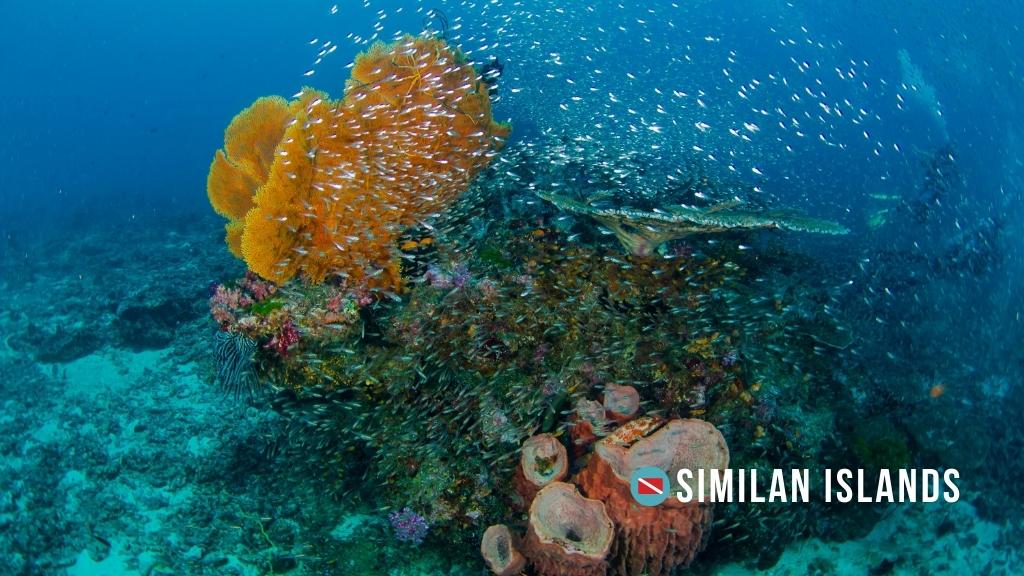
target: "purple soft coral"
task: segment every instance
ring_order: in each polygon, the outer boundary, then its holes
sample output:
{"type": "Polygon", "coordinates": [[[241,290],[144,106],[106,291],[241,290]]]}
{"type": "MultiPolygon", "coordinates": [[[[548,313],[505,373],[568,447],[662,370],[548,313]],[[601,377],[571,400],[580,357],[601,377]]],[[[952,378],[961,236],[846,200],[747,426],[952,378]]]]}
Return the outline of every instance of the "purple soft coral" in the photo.
{"type": "Polygon", "coordinates": [[[395,537],[399,542],[410,543],[414,545],[418,545],[422,543],[425,538],[430,527],[426,519],[409,508],[405,507],[400,511],[394,511],[389,514],[389,520],[394,531],[395,537]]]}

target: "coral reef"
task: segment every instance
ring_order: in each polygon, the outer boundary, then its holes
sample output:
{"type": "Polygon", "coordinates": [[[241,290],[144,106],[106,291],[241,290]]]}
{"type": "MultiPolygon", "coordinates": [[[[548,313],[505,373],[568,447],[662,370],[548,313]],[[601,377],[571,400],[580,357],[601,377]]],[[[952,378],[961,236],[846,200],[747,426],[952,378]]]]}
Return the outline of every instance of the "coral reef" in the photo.
{"type": "MultiPolygon", "coordinates": [[[[551,405],[550,430],[570,448],[571,412],[586,403],[604,421],[594,442],[616,432],[600,401],[609,384],[634,386],[643,397],[642,410],[671,419],[693,413],[691,393],[702,389],[702,414],[728,438],[734,468],[850,466],[857,434],[844,434],[833,420],[897,422],[915,466],[955,465],[971,479],[971,503],[897,507],[885,515],[862,507],[715,505],[713,537],[689,571],[736,574],[800,571],[824,557],[861,574],[895,564],[894,571],[1020,573],[1021,435],[1010,423],[1024,411],[1019,379],[986,361],[919,377],[901,399],[892,392],[900,376],[887,371],[864,405],[854,400],[865,391],[856,373],[886,368],[875,354],[853,363],[848,352],[819,342],[815,304],[830,303],[810,281],[828,277],[812,262],[770,249],[758,250],[756,268],[723,239],[712,250],[697,244],[692,253],[645,263],[620,254],[617,246],[582,245],[544,220],[521,218],[493,227],[476,252],[452,255],[450,237],[438,235],[440,248],[429,263],[441,285],[413,282],[401,304],[364,303],[330,286],[280,286],[251,277],[217,243],[220,225],[211,214],[206,220],[133,228],[133,242],[124,242],[124,225],[101,231],[68,230],[65,236],[29,251],[31,260],[45,264],[0,302],[5,331],[0,348],[4,412],[0,420],[0,565],[19,573],[240,574],[293,567],[290,573],[459,576],[481,572],[480,536],[491,523],[507,522],[513,549],[523,553],[524,515],[508,513],[518,445],[542,430],[551,405]],[[223,318],[229,329],[216,337],[258,336],[252,367],[263,388],[282,372],[304,377],[300,391],[271,389],[278,412],[263,409],[265,397],[242,407],[209,384],[217,374],[211,336],[223,318]],[[116,311],[124,298],[193,302],[192,312],[177,325],[169,348],[132,352],[118,331],[116,311]],[[303,336],[286,358],[264,347],[272,332],[259,332],[261,319],[284,310],[299,311],[292,319],[303,336]],[[433,527],[413,554],[391,531],[384,507],[417,510],[433,527]],[[222,284],[225,306],[203,315],[207,278],[237,278],[222,284]],[[344,331],[301,320],[305,310],[320,318],[334,308],[350,319],[344,331]],[[89,346],[62,349],[56,334],[75,335],[89,346]],[[452,378],[439,380],[441,359],[455,368],[452,378]],[[932,399],[927,390],[941,381],[946,394],[932,399]],[[466,423],[451,435],[440,421],[466,423]]],[[[592,444],[571,461],[583,467],[592,444]]]]}
{"type": "MultiPolygon", "coordinates": [[[[804,403],[830,363],[823,355],[796,352],[784,345],[797,340],[812,349],[835,321],[806,313],[796,303],[817,297],[812,288],[765,294],[762,275],[749,273],[768,262],[803,270],[812,268],[776,247],[762,251],[742,251],[728,235],[716,242],[674,242],[659,258],[624,256],[615,244],[600,241],[589,227],[536,200],[535,188],[522,183],[522,148],[513,145],[427,228],[403,231],[396,243],[402,254],[402,293],[370,293],[339,281],[276,284],[254,277],[224,284],[211,301],[211,312],[223,332],[247,336],[257,344],[254,359],[259,384],[288,425],[290,442],[305,454],[311,467],[336,482],[335,491],[382,507],[414,509],[457,549],[484,549],[480,537],[488,525],[507,524],[513,548],[533,562],[525,531],[508,510],[528,511],[538,492],[560,481],[576,486],[582,497],[594,499],[581,482],[592,462],[674,434],[677,421],[696,417],[715,425],[736,449],[738,463],[767,466],[817,457],[829,429],[786,403],[804,403]],[[291,322],[298,340],[282,349],[271,344],[291,322]],[[342,311],[341,320],[322,321],[332,311],[342,311]]],[[[639,565],[657,573],[690,563],[710,533],[711,508],[689,507],[666,514],[677,525],[679,537],[653,539],[630,517],[619,518],[631,530],[628,545],[617,537],[601,564],[609,574],[623,574],[639,565]]],[[[723,536],[751,543],[729,517],[723,536]]],[[[778,548],[800,531],[784,530],[778,548]]],[[[615,473],[601,470],[610,483],[615,473]]]]}
{"type": "Polygon", "coordinates": [[[250,272],[243,278],[233,283],[219,284],[213,287],[213,294],[208,301],[211,315],[226,336],[218,334],[215,349],[218,362],[219,380],[229,391],[254,390],[256,385],[252,366],[275,360],[280,361],[305,348],[299,344],[304,342],[314,348],[336,343],[357,326],[359,305],[357,299],[337,287],[327,286],[309,287],[299,299],[286,293],[279,293],[276,286],[260,279],[250,272]]]}
{"type": "MultiPolygon", "coordinates": [[[[549,439],[545,445],[578,461],[603,437],[628,445],[664,424],[665,417],[644,416],[624,422],[641,407],[670,418],[691,415],[702,409],[732,423],[748,416],[753,402],[736,348],[742,341],[740,334],[722,335],[710,326],[723,317],[738,327],[748,320],[734,317],[733,307],[717,294],[729,293],[742,274],[727,258],[698,256],[681,266],[682,260],[622,261],[614,250],[565,242],[559,233],[523,220],[487,240],[501,245],[501,257],[479,261],[443,247],[462,245],[449,235],[400,300],[360,304],[358,296],[343,296],[342,307],[356,311],[343,329],[313,335],[306,311],[324,310],[338,290],[326,285],[287,285],[261,302],[278,304],[259,315],[251,290],[238,283],[229,286],[242,293],[213,314],[229,319],[223,330],[247,335],[259,343],[255,357],[265,386],[288,391],[273,398],[274,406],[293,423],[295,438],[349,484],[381,482],[381,500],[414,508],[453,537],[479,539],[481,523],[508,522],[508,506],[526,506],[543,481],[517,495],[508,480],[520,475],[522,441],[539,433],[578,440],[570,446],[549,439]],[[265,346],[288,317],[300,331],[299,343],[284,356],[265,346]]],[[[773,326],[758,332],[764,338],[781,329],[773,326]]],[[[749,313],[763,319],[768,310],[749,313]]]]}
{"type": "Polygon", "coordinates": [[[353,290],[373,288],[400,291],[397,241],[403,230],[449,207],[502,145],[510,129],[492,120],[488,86],[459,52],[437,38],[408,36],[390,45],[377,44],[357,58],[342,101],[330,101],[326,94],[305,88],[290,105],[277,98],[263,98],[233,120],[225,136],[225,151],[217,153],[209,175],[208,192],[216,211],[228,218],[228,244],[234,254],[241,254],[251,271],[280,284],[300,274],[313,284],[336,279],[353,290]]]}

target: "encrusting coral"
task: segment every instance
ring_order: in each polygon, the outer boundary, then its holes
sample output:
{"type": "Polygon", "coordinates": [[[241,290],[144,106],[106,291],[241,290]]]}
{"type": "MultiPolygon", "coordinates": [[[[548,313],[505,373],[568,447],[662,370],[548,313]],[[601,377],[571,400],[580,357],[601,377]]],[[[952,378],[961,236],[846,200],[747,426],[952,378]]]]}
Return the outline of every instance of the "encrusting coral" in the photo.
{"type": "Polygon", "coordinates": [[[314,284],[336,275],[353,289],[378,288],[397,291],[400,287],[399,267],[395,257],[396,242],[403,230],[443,210],[467,188],[470,182],[502,146],[510,127],[493,121],[488,86],[458,51],[438,38],[408,36],[390,45],[377,44],[357,58],[342,101],[331,101],[326,94],[305,88],[290,105],[278,98],[263,98],[236,118],[225,135],[225,150],[216,154],[208,182],[208,194],[217,212],[229,218],[228,245],[257,275],[281,284],[300,274],[314,284]]]}

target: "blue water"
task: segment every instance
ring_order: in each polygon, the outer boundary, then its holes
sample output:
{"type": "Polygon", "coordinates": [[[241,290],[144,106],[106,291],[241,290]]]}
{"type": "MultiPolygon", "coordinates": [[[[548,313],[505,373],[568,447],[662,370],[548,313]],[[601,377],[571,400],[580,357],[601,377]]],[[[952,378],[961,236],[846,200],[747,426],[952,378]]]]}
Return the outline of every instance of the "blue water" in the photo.
{"type": "MultiPolygon", "coordinates": [[[[650,171],[637,182],[657,182],[687,162],[699,162],[718,177],[752,187],[754,201],[840,222],[853,231],[841,240],[792,235],[781,242],[813,261],[829,316],[840,317],[857,336],[854,350],[836,356],[829,382],[858,400],[851,414],[831,391],[820,400],[843,421],[840,432],[880,413],[908,436],[913,464],[931,467],[963,467],[970,512],[941,510],[923,519],[899,517],[900,527],[922,526],[943,515],[978,521],[960,539],[981,538],[989,563],[971,568],[992,575],[1019,566],[1024,438],[1015,425],[1024,404],[1023,244],[1024,198],[1024,6],[1018,1],[657,1],[638,4],[612,1],[522,0],[411,2],[367,0],[356,2],[294,2],[6,2],[0,13],[0,235],[0,268],[6,293],[0,321],[9,378],[3,394],[19,394],[18,378],[50,384],[101,369],[75,362],[133,347],[108,334],[96,335],[95,347],[60,335],[107,325],[137,293],[181,287],[164,310],[199,309],[144,348],[203,347],[182,335],[214,330],[204,315],[207,285],[243,275],[244,267],[221,248],[221,225],[206,197],[206,174],[232,117],[262,95],[291,96],[308,84],[341,98],[352,60],[375,41],[426,30],[441,34],[480,65],[497,58],[502,64],[494,117],[514,125],[510,146],[541,146],[556,134],[593,137],[612,155],[641,152],[650,171]],[[86,353],[39,355],[59,344],[86,353]],[[928,184],[937,174],[948,188],[928,184]]],[[[51,534],[52,546],[10,548],[0,574],[62,573],[82,545],[51,534]]],[[[870,522],[843,533],[826,513],[801,528],[803,537],[869,542],[870,522]]],[[[0,528],[29,513],[14,505],[31,474],[0,480],[0,528]]],[[[752,568],[751,553],[716,564],[714,544],[702,566],[709,571],[752,568]]],[[[789,297],[809,280],[767,287],[764,297],[789,297]]],[[[904,557],[892,569],[880,557],[868,567],[910,574],[915,563],[904,557]]],[[[934,526],[910,534],[919,551],[933,546],[934,526]]],[[[174,542],[161,553],[180,556],[190,548],[174,542]]],[[[142,377],[127,367],[106,382],[142,377]]],[[[849,573],[836,553],[830,573],[849,573]]],[[[964,539],[950,565],[969,556],[964,539]]],[[[776,246],[771,239],[753,246],[768,253],[776,246]]],[[[16,409],[0,402],[0,422],[16,409]]],[[[69,483],[62,468],[53,484],[69,483]]],[[[111,419],[97,410],[93,425],[111,419]]],[[[88,404],[79,425],[91,424],[88,404]]],[[[219,399],[208,410],[229,410],[219,399]]],[[[309,563],[291,573],[313,573],[309,563]]],[[[186,362],[210,362],[197,353],[186,362]]],[[[921,574],[937,569],[920,561],[921,574]]],[[[231,573],[220,564],[208,573],[231,573]]]]}

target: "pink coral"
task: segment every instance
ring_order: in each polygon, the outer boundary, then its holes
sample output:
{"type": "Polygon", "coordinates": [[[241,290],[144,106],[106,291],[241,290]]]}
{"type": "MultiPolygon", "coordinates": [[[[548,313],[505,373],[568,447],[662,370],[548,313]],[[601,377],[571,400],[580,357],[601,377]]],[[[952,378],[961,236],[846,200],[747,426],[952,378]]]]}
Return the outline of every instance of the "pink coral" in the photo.
{"type": "Polygon", "coordinates": [[[241,309],[252,305],[252,299],[241,290],[236,288],[229,288],[222,284],[216,286],[215,290],[209,301],[210,310],[213,317],[223,329],[236,322],[237,314],[241,309]]]}
{"type": "Polygon", "coordinates": [[[262,301],[270,297],[276,293],[277,289],[276,285],[260,278],[249,270],[241,283],[241,289],[249,295],[256,302],[262,301]]]}

